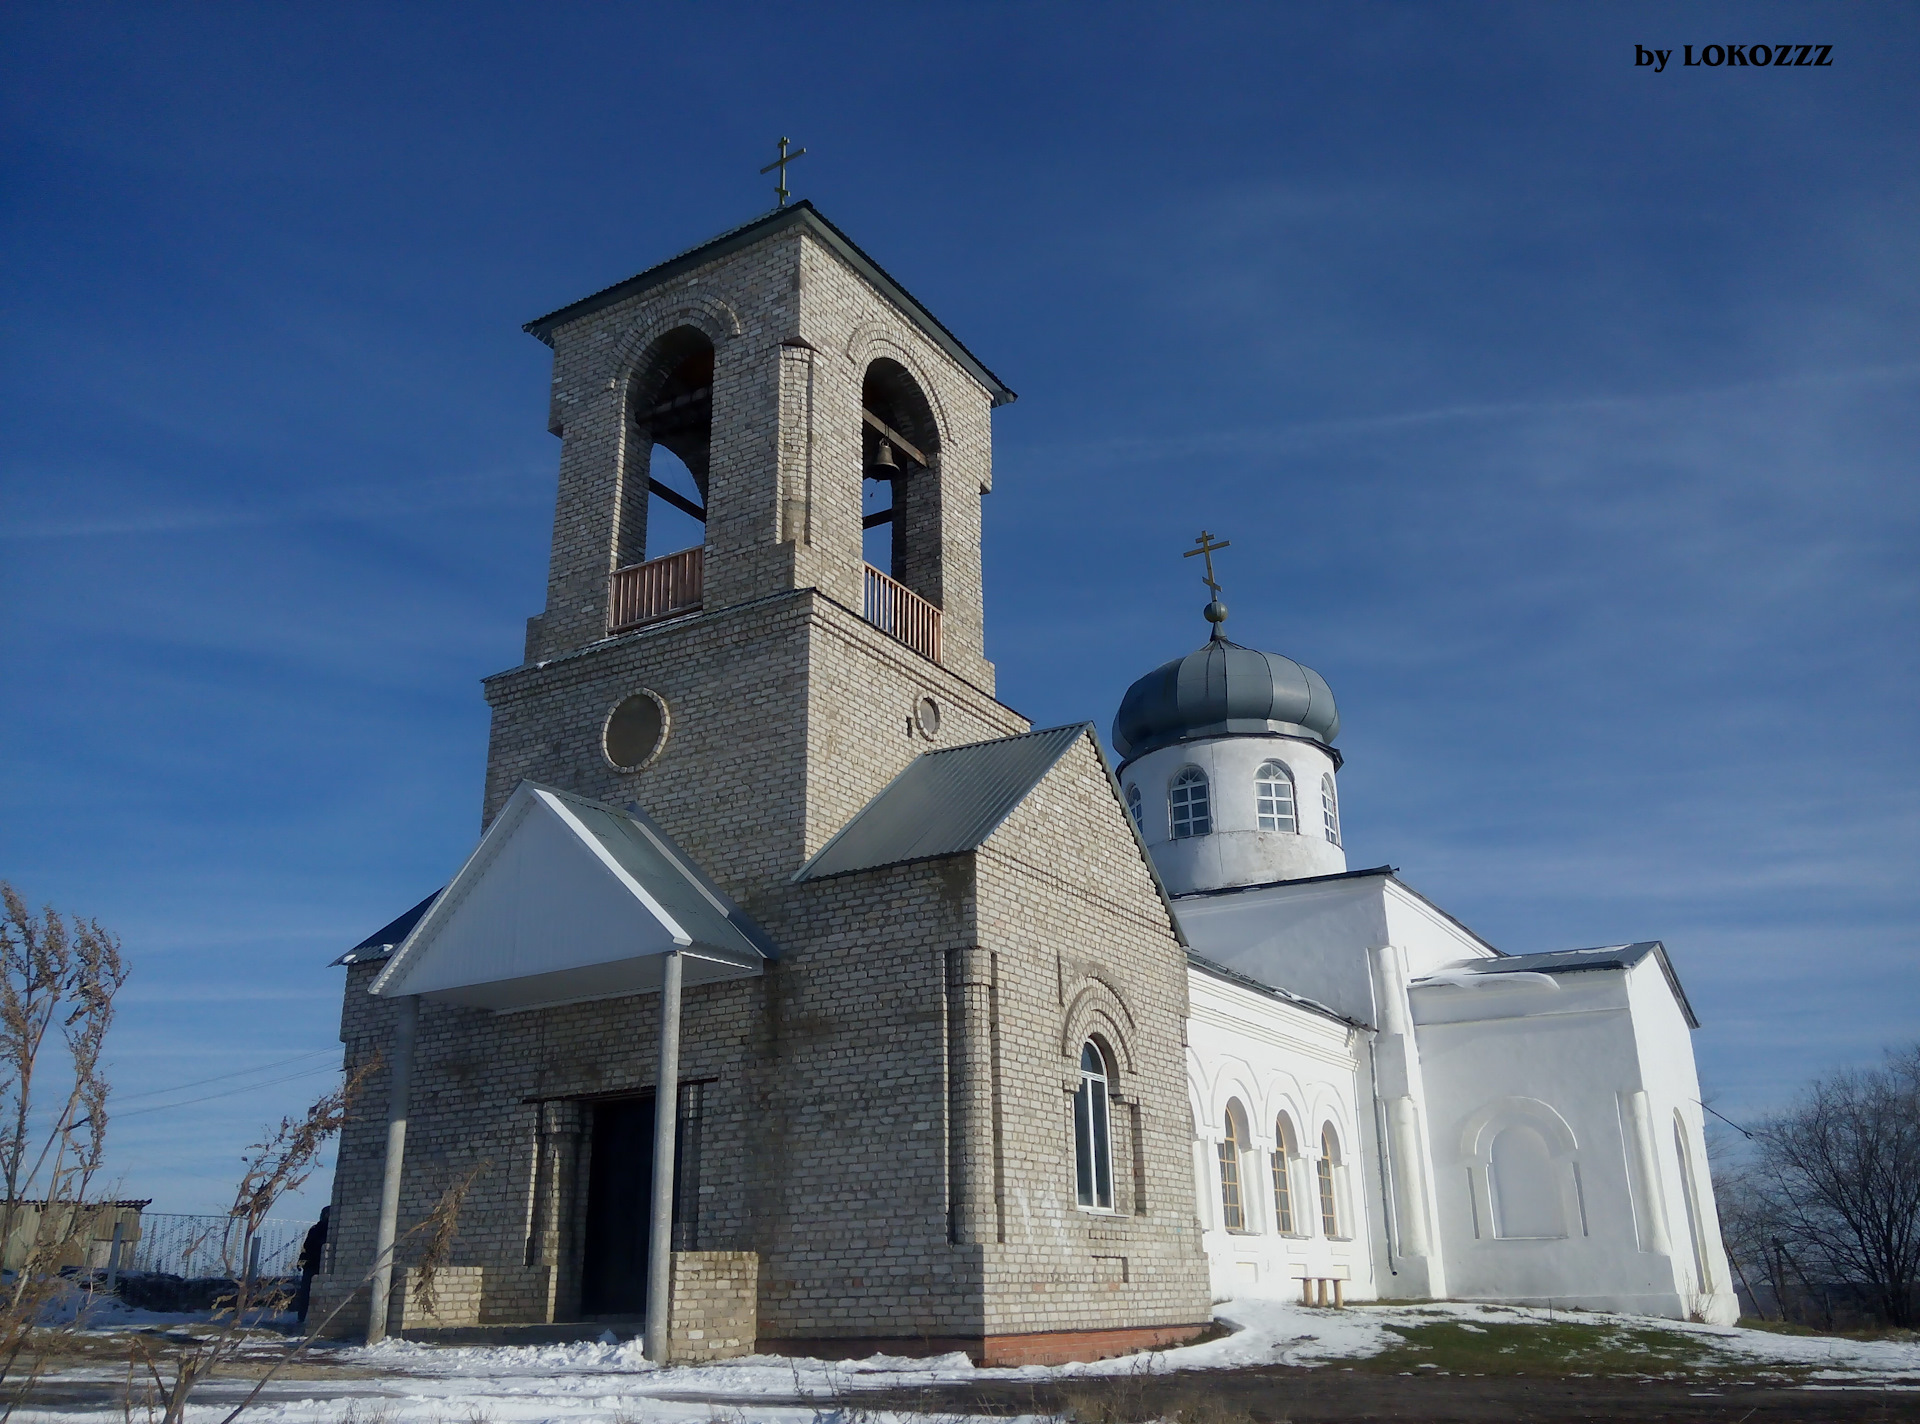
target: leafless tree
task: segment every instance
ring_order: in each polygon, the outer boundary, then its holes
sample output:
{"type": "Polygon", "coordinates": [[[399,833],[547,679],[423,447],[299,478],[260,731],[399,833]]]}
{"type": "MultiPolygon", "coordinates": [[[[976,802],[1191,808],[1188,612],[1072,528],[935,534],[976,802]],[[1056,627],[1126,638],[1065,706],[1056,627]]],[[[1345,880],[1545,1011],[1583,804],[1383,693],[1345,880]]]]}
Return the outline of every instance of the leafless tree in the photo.
{"type": "MultiPolygon", "coordinates": [[[[288,1302],[279,1292],[263,1292],[251,1271],[253,1240],[280,1199],[303,1184],[317,1167],[321,1149],[338,1132],[352,1106],[379,1063],[375,1059],[352,1071],[339,1089],[319,1099],[301,1118],[287,1117],[250,1150],[229,1216],[241,1227],[226,1237],[234,1252],[225,1262],[235,1290],[212,1332],[164,1361],[145,1340],[135,1340],[135,1359],[151,1384],[149,1418],[157,1411],[161,1424],[183,1424],[195,1388],[248,1346],[248,1318],[284,1309],[288,1302]]],[[[416,1269],[415,1285],[430,1311],[435,1274],[447,1261],[467,1192],[492,1163],[483,1162],[444,1192],[432,1212],[401,1239],[425,1233],[429,1241],[416,1269]]],[[[221,1421],[229,1424],[254,1403],[268,1382],[320,1337],[351,1298],[343,1300],[302,1337],[287,1344],[249,1392],[221,1421]]],[[[133,1388],[130,1376],[127,1406],[131,1417],[133,1388]]],[[[370,1266],[362,1283],[371,1280],[374,1267],[370,1266]]]]}
{"type": "Polygon", "coordinates": [[[1889,1055],[1882,1067],[1838,1072],[1815,1082],[1794,1107],[1758,1129],[1750,1179],[1770,1225],[1772,1249],[1804,1278],[1808,1268],[1862,1288],[1876,1313],[1893,1326],[1912,1327],[1916,1316],[1916,1290],[1920,1288],[1920,1043],[1889,1055]]]}
{"type": "Polygon", "coordinates": [[[11,1383],[5,1417],[21,1394],[18,1372],[22,1356],[52,1297],[63,1287],[58,1270],[73,1263],[92,1238],[95,1213],[86,1197],[102,1164],[109,1086],[100,1063],[117,993],[127,977],[117,938],[93,920],[64,919],[49,905],[36,917],[11,885],[0,881],[0,1190],[0,1245],[11,1259],[11,1274],[0,1297],[0,1383],[11,1383]]]}
{"type": "Polygon", "coordinates": [[[253,1273],[253,1246],[262,1225],[280,1200],[303,1184],[317,1167],[321,1150],[339,1129],[375,1064],[367,1064],[350,1074],[338,1089],[321,1097],[301,1117],[287,1117],[249,1149],[229,1217],[232,1224],[224,1238],[226,1272],[234,1282],[234,1293],[220,1314],[218,1329],[183,1349],[173,1358],[170,1371],[163,1370],[159,1357],[147,1350],[141,1360],[158,1395],[166,1424],[180,1424],[194,1388],[243,1347],[248,1319],[283,1308],[286,1303],[277,1293],[263,1292],[253,1273]]]}

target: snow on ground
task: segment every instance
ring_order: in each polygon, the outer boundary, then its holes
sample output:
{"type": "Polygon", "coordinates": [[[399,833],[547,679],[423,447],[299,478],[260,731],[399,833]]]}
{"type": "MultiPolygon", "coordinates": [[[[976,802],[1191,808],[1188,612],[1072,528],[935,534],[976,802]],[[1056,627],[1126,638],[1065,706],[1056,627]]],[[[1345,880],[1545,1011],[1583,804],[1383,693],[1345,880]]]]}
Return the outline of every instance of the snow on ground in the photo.
{"type": "Polygon", "coordinates": [[[38,1324],[51,1327],[78,1325],[83,1329],[95,1331],[185,1324],[207,1320],[207,1312],[168,1313],[151,1311],[131,1306],[117,1296],[69,1282],[48,1300],[38,1316],[38,1324]]]}
{"type": "MultiPolygon", "coordinates": [[[[276,1381],[248,1415],[257,1424],[582,1424],[590,1420],[648,1424],[849,1424],[862,1392],[974,1381],[1033,1380],[1274,1364],[1312,1366],[1373,1355],[1398,1343],[1394,1325],[1567,1323],[1667,1330],[1699,1337],[1703,1344],[1762,1373],[1769,1366],[1813,1367],[1815,1381],[1871,1383],[1890,1388],[1920,1382],[1920,1343],[1792,1336],[1639,1317],[1457,1303],[1317,1309],[1273,1300],[1222,1304],[1215,1313],[1232,1333],[1203,1344],[1090,1363],[1047,1367],[977,1368],[962,1353],[922,1359],[886,1355],[848,1362],[761,1356],[696,1366],[657,1369],[643,1358],[637,1340],[505,1347],[437,1347],[398,1340],[371,1347],[325,1346],[320,1353],[340,1371],[324,1379],[276,1381]]],[[[190,1424],[217,1424],[246,1386],[218,1380],[202,1389],[190,1424]]],[[[78,1407],[45,1414],[16,1413],[16,1421],[121,1418],[118,1406],[107,1412],[78,1407]]],[[[49,1380],[101,1381],[108,1377],[97,1368],[63,1372],[49,1380]]]]}

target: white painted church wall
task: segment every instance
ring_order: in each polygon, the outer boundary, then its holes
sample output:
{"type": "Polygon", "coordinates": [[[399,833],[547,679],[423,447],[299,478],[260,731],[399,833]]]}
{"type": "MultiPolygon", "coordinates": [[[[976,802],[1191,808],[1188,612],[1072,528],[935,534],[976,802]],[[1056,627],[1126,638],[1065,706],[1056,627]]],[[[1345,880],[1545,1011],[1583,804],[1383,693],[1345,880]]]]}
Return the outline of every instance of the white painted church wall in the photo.
{"type": "Polygon", "coordinates": [[[1171,894],[1340,873],[1348,869],[1344,851],[1326,838],[1321,797],[1321,777],[1335,775],[1335,762],[1325,749],[1304,739],[1275,736],[1232,736],[1162,748],[1127,765],[1119,777],[1123,788],[1137,787],[1141,794],[1141,830],[1160,874],[1171,894]],[[1191,764],[1207,774],[1213,830],[1209,835],[1174,840],[1171,833],[1169,790],[1174,776],[1191,764]],[[1259,830],[1255,772],[1267,760],[1277,760],[1287,767],[1295,780],[1295,832],[1259,830]]]}
{"type": "Polygon", "coordinates": [[[1462,988],[1415,985],[1410,994],[1427,1091],[1427,1116],[1449,1290],[1456,1296],[1674,1315],[1717,1309],[1680,1276],[1687,1239],[1685,1223],[1673,1217],[1680,1186],[1678,1155],[1654,1133],[1659,1187],[1650,1201],[1641,1184],[1632,1095],[1653,1082],[1649,1070],[1667,1075],[1665,1087],[1650,1095],[1652,1118],[1671,1140],[1675,1097],[1690,1091],[1694,1073],[1684,1024],[1662,979],[1656,997],[1641,989],[1642,971],[1661,977],[1651,960],[1631,973],[1601,971],[1555,976],[1552,986],[1529,981],[1462,988]]]}
{"type": "Polygon", "coordinates": [[[1370,1200],[1371,1134],[1361,1130],[1371,1101],[1360,1081],[1364,1034],[1343,1023],[1194,970],[1190,975],[1189,1080],[1196,1127],[1195,1172],[1203,1235],[1215,1298],[1299,1298],[1301,1277],[1343,1279],[1350,1299],[1375,1299],[1370,1200]],[[1229,1105],[1237,1102],[1244,1111],[1250,1140],[1240,1171],[1246,1229],[1232,1232],[1226,1227],[1219,1146],[1225,1136],[1229,1105]],[[1291,1172],[1295,1231],[1280,1233],[1271,1171],[1280,1114],[1287,1114],[1299,1153],[1291,1172]],[[1332,1238],[1322,1228],[1317,1172],[1323,1126],[1331,1122],[1336,1130],[1342,1160],[1334,1174],[1338,1229],[1332,1238]]]}
{"type": "Polygon", "coordinates": [[[1195,952],[1264,983],[1287,989],[1368,1024],[1378,1024],[1378,1011],[1368,958],[1370,949],[1391,944],[1401,947],[1410,974],[1417,977],[1446,964],[1493,955],[1491,948],[1384,874],[1328,882],[1272,886],[1175,898],[1176,915],[1195,952]]]}
{"type": "Polygon", "coordinates": [[[1379,1022],[1366,1060],[1377,1105],[1372,1125],[1382,1171],[1373,1227],[1382,1296],[1398,1298],[1444,1298],[1448,1293],[1442,1235],[1434,1217],[1436,1186],[1427,1142],[1424,1076],[1407,993],[1406,953],[1396,945],[1384,945],[1370,952],[1379,1022]]]}
{"type": "Polygon", "coordinates": [[[1384,877],[1379,880],[1390,942],[1401,949],[1410,979],[1427,975],[1444,966],[1465,960],[1497,957],[1494,949],[1401,883],[1384,877]]]}
{"type": "Polygon", "coordinates": [[[1650,956],[1627,974],[1628,992],[1632,1006],[1641,1083],[1646,1094],[1677,1288],[1689,1314],[1699,1314],[1716,1323],[1732,1323],[1739,1315],[1731,1268],[1722,1241],[1706,1151],[1704,1119],[1690,1029],[1658,963],[1650,956]]]}
{"type": "Polygon", "coordinates": [[[1379,876],[1305,885],[1264,887],[1216,894],[1180,897],[1173,902],[1178,920],[1194,951],[1259,981],[1308,997],[1362,1022],[1374,1023],[1375,1013],[1366,949],[1390,942],[1379,876]]]}
{"type": "Polygon", "coordinates": [[[1189,1031],[1197,1190],[1215,1297],[1297,1297],[1300,1276],[1346,1275],[1354,1298],[1448,1296],[1730,1320],[1736,1312],[1713,1205],[1689,1030],[1655,959],[1632,969],[1486,981],[1472,988],[1406,984],[1459,962],[1494,956],[1493,948],[1387,874],[1195,891],[1190,886],[1272,873],[1253,845],[1241,863],[1225,852],[1228,821],[1216,835],[1177,843],[1166,840],[1164,781],[1186,763],[1200,764],[1213,780],[1216,818],[1228,814],[1217,747],[1242,743],[1227,776],[1244,780],[1251,822],[1252,772],[1263,756],[1260,738],[1173,748],[1132,766],[1146,798],[1149,848],[1175,896],[1175,913],[1194,951],[1258,982],[1307,997],[1371,1028],[1349,1037],[1335,1021],[1196,971],[1189,1031]],[[1301,1235],[1277,1234],[1269,1169],[1281,1103],[1292,1113],[1302,1155],[1295,1188],[1301,1235]],[[1322,1110],[1336,1121],[1346,1161],[1339,1175],[1344,1240],[1329,1240],[1319,1226],[1313,1165],[1322,1110]],[[1246,1109],[1249,1166],[1242,1173],[1246,1230],[1225,1229],[1219,1151],[1230,1101],[1246,1109]]]}

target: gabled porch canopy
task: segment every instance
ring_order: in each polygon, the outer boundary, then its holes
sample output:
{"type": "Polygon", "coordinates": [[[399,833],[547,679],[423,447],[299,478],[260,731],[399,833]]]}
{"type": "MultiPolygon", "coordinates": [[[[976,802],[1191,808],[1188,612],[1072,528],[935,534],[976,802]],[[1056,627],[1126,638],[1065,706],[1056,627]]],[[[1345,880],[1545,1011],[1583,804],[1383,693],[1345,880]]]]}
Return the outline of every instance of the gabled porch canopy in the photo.
{"type": "Polygon", "coordinates": [[[688,985],[757,976],[774,953],[770,942],[673,841],[635,807],[625,811],[535,783],[522,782],[486,832],[476,850],[399,946],[369,990],[379,996],[418,995],[427,999],[503,1012],[660,990],[665,956],[680,950],[688,985]]]}

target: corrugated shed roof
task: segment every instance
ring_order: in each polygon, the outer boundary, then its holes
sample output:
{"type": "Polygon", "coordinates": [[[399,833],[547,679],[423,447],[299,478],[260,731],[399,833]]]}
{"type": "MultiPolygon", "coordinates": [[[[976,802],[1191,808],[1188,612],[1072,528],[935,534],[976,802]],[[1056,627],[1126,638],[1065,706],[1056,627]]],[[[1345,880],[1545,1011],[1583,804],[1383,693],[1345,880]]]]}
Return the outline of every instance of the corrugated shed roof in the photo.
{"type": "Polygon", "coordinates": [[[805,881],[966,852],[981,846],[1080,738],[1095,734],[1091,723],[1079,723],[924,754],[911,763],[811,859],[793,878],[805,881]]]}
{"type": "Polygon", "coordinates": [[[1497,959],[1464,961],[1447,967],[1447,973],[1463,972],[1476,974],[1539,973],[1551,974],[1603,970],[1624,970],[1634,967],[1650,956],[1655,957],[1690,1027],[1699,1027],[1699,1022],[1677,977],[1663,942],[1647,941],[1612,946],[1503,956],[1497,959]]]}
{"type": "Polygon", "coordinates": [[[384,958],[400,945],[443,891],[437,889],[417,904],[364,939],[331,963],[331,968],[384,958]]]}

